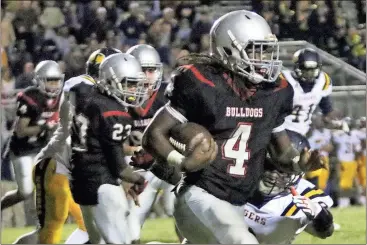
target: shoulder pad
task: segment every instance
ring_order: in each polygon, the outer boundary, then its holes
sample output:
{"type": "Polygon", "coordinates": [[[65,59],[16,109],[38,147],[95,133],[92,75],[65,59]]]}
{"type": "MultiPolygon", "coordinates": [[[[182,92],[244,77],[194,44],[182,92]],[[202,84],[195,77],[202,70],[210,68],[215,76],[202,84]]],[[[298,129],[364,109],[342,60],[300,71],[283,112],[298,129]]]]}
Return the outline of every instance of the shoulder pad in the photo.
{"type": "Polygon", "coordinates": [[[39,87],[32,86],[27,88],[23,91],[18,93],[17,95],[17,99],[19,100],[21,99],[25,101],[30,105],[34,105],[38,104],[36,102],[37,98],[37,94],[41,94],[41,91],[37,88],[39,87]]]}
{"type": "Polygon", "coordinates": [[[212,87],[215,87],[215,84],[205,76],[204,71],[205,67],[201,65],[196,65],[190,64],[188,65],[183,65],[177,68],[177,69],[181,74],[185,74],[186,76],[190,76],[195,80],[201,83],[206,84],[212,87]]]}
{"type": "Polygon", "coordinates": [[[330,86],[331,84],[332,86],[332,81],[329,75],[325,72],[321,72],[320,76],[324,76],[325,80],[325,81],[324,85],[322,89],[323,91],[328,89],[330,86]]]}
{"type": "Polygon", "coordinates": [[[78,84],[83,83],[87,84],[92,86],[93,84],[94,86],[95,82],[93,78],[87,75],[82,75],[74,77],[73,77],[67,80],[64,84],[63,90],[64,92],[68,92],[72,89],[71,88],[78,84]]]}

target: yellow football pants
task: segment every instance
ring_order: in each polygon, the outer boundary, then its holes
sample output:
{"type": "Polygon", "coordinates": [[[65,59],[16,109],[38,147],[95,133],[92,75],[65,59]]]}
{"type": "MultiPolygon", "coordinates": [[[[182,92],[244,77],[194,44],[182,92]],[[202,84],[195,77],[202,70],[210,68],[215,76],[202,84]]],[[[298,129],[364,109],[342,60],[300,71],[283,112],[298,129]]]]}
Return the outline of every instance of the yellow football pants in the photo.
{"type": "Polygon", "coordinates": [[[366,157],[367,156],[363,155],[357,159],[358,168],[357,171],[359,184],[364,188],[366,187],[366,157]]]}
{"type": "Polygon", "coordinates": [[[36,187],[36,201],[37,213],[40,224],[40,228],[39,239],[41,244],[56,244],[60,243],[63,226],[69,214],[72,216],[80,229],[86,231],[81,211],[79,205],[74,202],[70,189],[67,176],[55,173],[56,169],[56,164],[55,160],[48,158],[37,163],[34,169],[34,180],[36,187]]]}
{"type": "MultiPolygon", "coordinates": [[[[325,169],[322,169],[324,168],[309,172],[306,173],[305,178],[313,183],[315,183],[317,189],[325,190],[326,189],[329,177],[329,170],[325,169]]],[[[324,157],[324,161],[325,160],[327,165],[329,165],[329,159],[328,157],[324,157]]]]}
{"type": "Polygon", "coordinates": [[[343,190],[349,190],[353,188],[354,181],[357,176],[357,162],[355,161],[341,161],[340,164],[340,176],[339,185],[342,191],[343,190]]]}

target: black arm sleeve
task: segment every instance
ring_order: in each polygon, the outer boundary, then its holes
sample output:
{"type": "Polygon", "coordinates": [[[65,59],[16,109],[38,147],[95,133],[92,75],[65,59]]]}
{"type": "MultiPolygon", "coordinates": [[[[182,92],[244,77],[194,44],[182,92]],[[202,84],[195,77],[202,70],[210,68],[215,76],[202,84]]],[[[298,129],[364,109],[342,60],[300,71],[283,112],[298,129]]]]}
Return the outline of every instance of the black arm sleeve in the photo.
{"type": "Polygon", "coordinates": [[[323,115],[326,115],[332,111],[333,111],[332,101],[331,100],[330,96],[327,96],[322,98],[319,104],[319,106],[323,115]]]}

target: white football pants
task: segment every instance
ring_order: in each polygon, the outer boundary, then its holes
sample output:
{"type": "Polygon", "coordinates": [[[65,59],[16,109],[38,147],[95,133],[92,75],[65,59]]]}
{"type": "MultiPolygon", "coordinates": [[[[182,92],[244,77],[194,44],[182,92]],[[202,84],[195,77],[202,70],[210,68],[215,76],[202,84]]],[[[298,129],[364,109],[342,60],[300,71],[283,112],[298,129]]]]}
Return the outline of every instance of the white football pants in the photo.
{"type": "Polygon", "coordinates": [[[104,184],[99,187],[98,192],[98,205],[80,205],[83,215],[84,222],[89,235],[89,239],[92,244],[98,244],[103,242],[117,244],[131,244],[131,236],[127,221],[129,214],[127,199],[122,187],[108,184],[104,184]]]}
{"type": "Polygon", "coordinates": [[[188,239],[190,243],[211,244],[258,244],[258,242],[254,235],[249,231],[248,226],[244,220],[244,205],[239,206],[233,205],[226,201],[219,199],[200,188],[196,186],[191,186],[179,192],[175,206],[174,215],[177,226],[183,236],[188,239]]]}
{"type": "Polygon", "coordinates": [[[18,191],[21,196],[25,198],[31,195],[33,191],[34,187],[32,176],[32,171],[34,166],[36,162],[35,161],[36,154],[30,154],[25,156],[21,156],[19,157],[12,154],[10,154],[10,159],[13,164],[15,179],[18,187],[18,191]]]}
{"type": "Polygon", "coordinates": [[[174,186],[162,180],[157,177],[150,171],[142,172],[141,171],[141,175],[149,182],[144,190],[139,196],[140,207],[136,206],[133,201],[134,200],[129,200],[130,207],[130,211],[129,224],[132,236],[132,240],[136,240],[140,239],[141,229],[145,221],[148,216],[153,205],[160,190],[163,190],[163,195],[162,195],[164,206],[165,211],[168,216],[173,216],[174,204],[175,196],[172,190],[174,186]]]}

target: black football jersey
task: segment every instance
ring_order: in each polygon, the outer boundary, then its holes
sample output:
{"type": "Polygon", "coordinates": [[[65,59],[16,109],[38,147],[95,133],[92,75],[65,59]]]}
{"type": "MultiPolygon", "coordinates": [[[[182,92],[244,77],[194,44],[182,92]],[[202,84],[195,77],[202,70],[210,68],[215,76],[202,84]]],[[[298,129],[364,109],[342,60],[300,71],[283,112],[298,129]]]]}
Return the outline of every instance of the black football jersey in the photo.
{"type": "Polygon", "coordinates": [[[166,104],[168,100],[165,96],[164,93],[166,89],[167,85],[166,83],[162,83],[159,89],[144,103],[142,107],[137,108],[133,108],[129,110],[129,114],[132,116],[133,120],[133,130],[135,130],[144,131],[157,111],[166,104]]]}
{"type": "MultiPolygon", "coordinates": [[[[185,181],[190,184],[195,184],[217,197],[236,205],[245,204],[248,198],[256,188],[263,170],[263,163],[266,153],[266,148],[270,140],[272,132],[282,129],[285,116],[291,113],[292,108],[293,88],[284,80],[280,80],[276,84],[265,86],[246,100],[241,98],[239,90],[235,87],[230,75],[222,72],[214,71],[212,67],[200,65],[188,65],[180,67],[167,88],[166,93],[172,107],[181,113],[188,121],[200,124],[209,130],[218,145],[218,154],[213,163],[206,168],[196,173],[187,173],[185,181]]],[[[184,118],[180,116],[179,120],[184,118]]]]}
{"type": "MultiPolygon", "coordinates": [[[[59,107],[60,97],[52,98],[48,96],[36,87],[32,86],[19,93],[17,97],[17,117],[22,118],[30,118],[29,126],[35,126],[43,124],[46,122],[49,123],[58,123],[59,116],[58,111],[59,107]]],[[[25,155],[31,153],[37,153],[40,149],[46,145],[48,140],[51,135],[46,129],[37,135],[31,136],[19,137],[14,130],[14,132],[11,138],[10,145],[10,150],[16,155],[25,155]]]]}
{"type": "Polygon", "coordinates": [[[72,177],[72,185],[77,188],[84,188],[84,186],[89,185],[88,189],[95,188],[103,184],[110,184],[119,185],[119,172],[120,162],[123,158],[122,143],[130,133],[132,126],[132,121],[130,116],[124,109],[124,107],[115,100],[97,91],[95,87],[81,83],[70,89],[70,100],[74,107],[71,131],[72,149],[72,158],[71,163],[72,169],[71,173],[72,177]]]}

